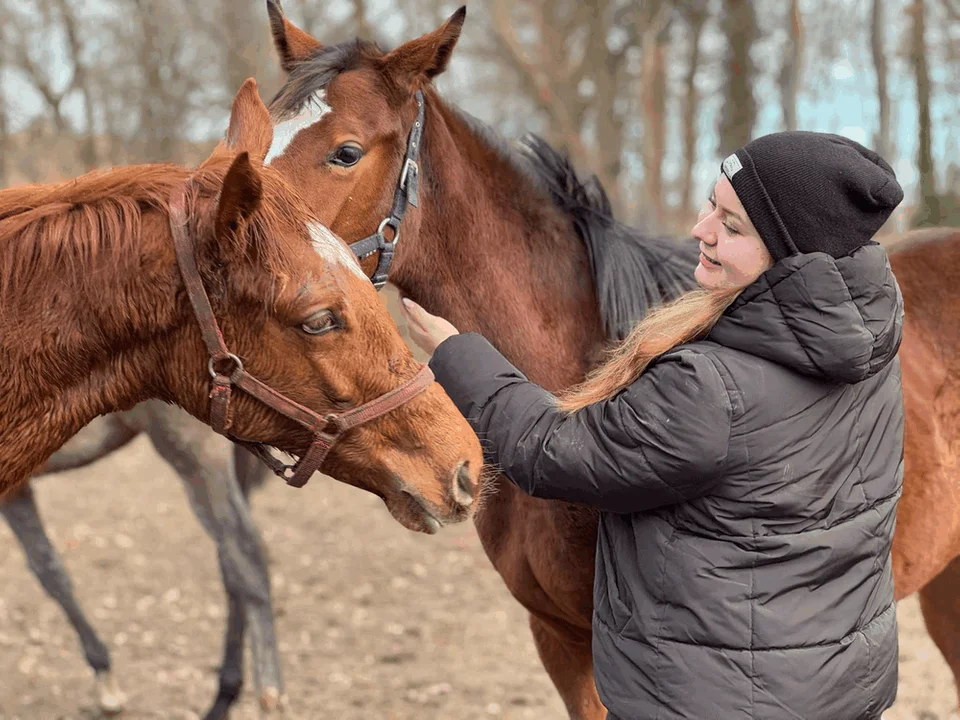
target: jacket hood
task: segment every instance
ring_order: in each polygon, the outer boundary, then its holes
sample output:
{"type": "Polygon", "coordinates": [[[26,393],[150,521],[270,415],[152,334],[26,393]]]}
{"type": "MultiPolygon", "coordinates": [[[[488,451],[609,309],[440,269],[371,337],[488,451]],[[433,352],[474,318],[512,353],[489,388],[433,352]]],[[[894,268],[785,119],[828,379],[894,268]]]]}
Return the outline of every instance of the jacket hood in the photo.
{"type": "Polygon", "coordinates": [[[859,382],[877,373],[893,360],[901,343],[903,322],[903,300],[885,251],[878,243],[861,247],[847,257],[835,258],[825,253],[796,254],[777,262],[735,300],[710,332],[708,340],[767,359],[806,375],[847,383],[859,382]]]}

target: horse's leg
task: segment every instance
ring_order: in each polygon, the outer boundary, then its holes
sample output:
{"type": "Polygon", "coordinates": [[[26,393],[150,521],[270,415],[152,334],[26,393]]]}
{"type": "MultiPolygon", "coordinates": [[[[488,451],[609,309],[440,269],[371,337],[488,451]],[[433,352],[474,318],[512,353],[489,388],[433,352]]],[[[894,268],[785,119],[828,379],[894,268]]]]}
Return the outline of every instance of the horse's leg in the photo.
{"type": "Polygon", "coordinates": [[[593,583],[598,514],[586,508],[528,497],[503,477],[492,480],[474,520],[483,547],[511,593],[531,614],[530,625],[541,660],[570,714],[575,720],[596,720],[607,717],[594,685],[591,646],[592,633],[593,583]]]}
{"type": "Polygon", "coordinates": [[[234,444],[233,448],[236,477],[244,497],[249,503],[252,490],[259,490],[268,480],[274,476],[262,461],[240,445],[234,444]]]}
{"type": "Polygon", "coordinates": [[[126,445],[139,434],[139,429],[130,425],[128,413],[117,413],[97,418],[83,428],[60,448],[40,469],[35,476],[83,467],[101,458],[126,445]]]}
{"type": "Polygon", "coordinates": [[[602,720],[607,717],[607,712],[600,699],[594,683],[591,641],[591,633],[575,629],[560,623],[531,614],[528,619],[540,659],[565,704],[570,720],[602,720]]]}
{"type": "Polygon", "coordinates": [[[113,714],[122,710],[126,700],[124,693],[119,689],[112,674],[109,651],[88,621],[74,595],[71,581],[59,555],[47,536],[29,483],[25,483],[0,502],[0,511],[24,550],[29,567],[47,593],[59,604],[77,634],[87,662],[95,673],[98,704],[104,713],[113,714]]]}
{"type": "Polygon", "coordinates": [[[243,641],[245,624],[249,627],[253,659],[253,673],[262,709],[267,712],[281,709],[282,682],[270,593],[268,570],[261,540],[234,474],[232,444],[182,412],[164,405],[152,409],[145,427],[157,450],[177,471],[184,481],[191,507],[204,528],[217,544],[220,566],[229,601],[224,658],[220,673],[217,697],[206,718],[223,718],[241,691],[243,674],[243,641]]]}
{"type": "Polygon", "coordinates": [[[204,717],[204,720],[215,720],[228,717],[230,708],[240,696],[243,683],[245,621],[245,608],[239,596],[228,592],[228,614],[224,644],[224,653],[219,675],[218,692],[213,704],[204,717]]]}
{"type": "Polygon", "coordinates": [[[942,653],[953,673],[957,691],[960,692],[960,558],[956,558],[929,583],[920,590],[920,605],[928,632],[942,653]]]}

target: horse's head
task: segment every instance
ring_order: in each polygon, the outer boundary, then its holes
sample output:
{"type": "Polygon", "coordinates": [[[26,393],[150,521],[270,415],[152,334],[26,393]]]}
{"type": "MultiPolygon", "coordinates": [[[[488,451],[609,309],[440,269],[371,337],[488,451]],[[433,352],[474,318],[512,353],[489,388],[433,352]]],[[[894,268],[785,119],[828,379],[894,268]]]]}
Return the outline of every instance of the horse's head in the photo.
{"type": "MultiPolygon", "coordinates": [[[[337,235],[352,243],[373,234],[380,220],[390,217],[397,189],[413,170],[415,185],[422,183],[418,167],[410,168],[407,158],[420,158],[419,133],[411,134],[418,119],[418,91],[427,92],[433,79],[446,69],[461,32],[467,9],[461,7],[440,28],[385,53],[374,44],[357,41],[326,47],[284,18],[278,2],[268,0],[267,5],[275,44],[288,79],[270,106],[277,129],[266,159],[303,191],[305,200],[337,235]]],[[[420,213],[412,212],[404,220],[401,235],[416,236],[420,222],[420,213]]],[[[436,142],[443,128],[426,123],[426,142],[436,142]]],[[[416,203],[416,188],[404,186],[401,205],[410,197],[416,203]]],[[[372,274],[376,258],[364,262],[365,269],[372,274]]]]}
{"type": "MultiPolygon", "coordinates": [[[[216,197],[192,228],[198,269],[229,352],[240,358],[245,372],[322,419],[331,414],[341,415],[392,392],[417,376],[421,368],[402,339],[383,302],[346,246],[319,221],[280,172],[262,164],[273,139],[272,122],[251,78],[235,97],[227,138],[198,169],[192,182],[216,197]]],[[[375,406],[349,424],[325,458],[322,472],[381,496],[396,519],[409,528],[431,532],[443,523],[465,519],[473,502],[482,457],[476,436],[441,388],[427,377],[424,392],[406,394],[402,404],[383,414],[375,406]]],[[[239,380],[232,389],[228,435],[261,443],[304,457],[318,436],[317,428],[289,418],[239,380]]],[[[202,418],[210,405],[207,361],[198,362],[201,338],[195,322],[184,335],[184,351],[170,381],[189,383],[186,392],[202,418]]],[[[222,377],[235,372],[235,360],[220,357],[222,377]]]]}

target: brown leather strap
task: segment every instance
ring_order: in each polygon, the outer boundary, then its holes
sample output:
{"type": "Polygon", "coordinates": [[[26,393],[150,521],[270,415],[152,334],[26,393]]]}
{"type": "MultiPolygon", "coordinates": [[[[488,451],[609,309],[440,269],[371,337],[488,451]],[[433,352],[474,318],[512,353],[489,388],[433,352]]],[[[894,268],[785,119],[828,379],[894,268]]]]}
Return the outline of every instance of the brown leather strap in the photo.
{"type": "Polygon", "coordinates": [[[268,406],[294,421],[316,433],[324,430],[328,423],[322,416],[292,400],[267,385],[241,368],[233,372],[230,378],[233,383],[249,394],[268,406]]]}
{"type": "Polygon", "coordinates": [[[186,210],[186,196],[190,180],[173,192],[169,205],[170,225],[173,235],[175,249],[183,280],[209,353],[214,362],[228,358],[230,354],[225,344],[207,295],[196,262],[193,244],[190,240],[187,226],[188,222],[186,210]]]}
{"type": "Polygon", "coordinates": [[[427,390],[435,380],[434,375],[428,365],[423,365],[416,375],[403,385],[363,405],[340,414],[336,422],[344,431],[363,424],[384,414],[402,405],[412,398],[427,390]]]}
{"type": "Polygon", "coordinates": [[[221,434],[226,434],[232,426],[232,415],[230,403],[232,392],[231,381],[229,377],[218,374],[212,380],[209,396],[210,402],[210,424],[215,431],[221,434]]]}

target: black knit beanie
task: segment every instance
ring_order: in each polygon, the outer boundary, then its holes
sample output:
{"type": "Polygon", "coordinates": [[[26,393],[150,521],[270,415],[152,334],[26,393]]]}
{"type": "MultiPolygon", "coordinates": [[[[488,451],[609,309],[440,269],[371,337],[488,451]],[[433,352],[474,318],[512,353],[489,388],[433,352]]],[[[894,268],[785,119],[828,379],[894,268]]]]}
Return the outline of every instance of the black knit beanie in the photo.
{"type": "Polygon", "coordinates": [[[825,252],[836,258],[842,257],[869,243],[904,196],[893,170],[878,154],[847,138],[838,135],[803,131],[789,131],[758,137],[725,159],[720,166],[775,261],[800,253],[825,252]]]}

